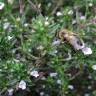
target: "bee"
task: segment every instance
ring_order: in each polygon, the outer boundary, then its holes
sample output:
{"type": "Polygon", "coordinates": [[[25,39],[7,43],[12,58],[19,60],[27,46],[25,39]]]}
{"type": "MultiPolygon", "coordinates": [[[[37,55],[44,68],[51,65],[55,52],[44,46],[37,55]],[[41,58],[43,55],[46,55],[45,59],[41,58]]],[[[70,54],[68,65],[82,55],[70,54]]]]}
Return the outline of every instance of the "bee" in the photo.
{"type": "Polygon", "coordinates": [[[60,40],[64,41],[68,41],[73,37],[71,36],[76,35],[74,33],[66,29],[64,29],[60,30],[57,34],[57,36],[60,40]]]}
{"type": "Polygon", "coordinates": [[[64,29],[60,30],[57,34],[58,37],[61,41],[62,42],[66,41],[73,46],[75,50],[79,50],[83,48],[84,48],[85,45],[82,39],[76,34],[71,31],[70,31],[66,29],[64,29]]]}

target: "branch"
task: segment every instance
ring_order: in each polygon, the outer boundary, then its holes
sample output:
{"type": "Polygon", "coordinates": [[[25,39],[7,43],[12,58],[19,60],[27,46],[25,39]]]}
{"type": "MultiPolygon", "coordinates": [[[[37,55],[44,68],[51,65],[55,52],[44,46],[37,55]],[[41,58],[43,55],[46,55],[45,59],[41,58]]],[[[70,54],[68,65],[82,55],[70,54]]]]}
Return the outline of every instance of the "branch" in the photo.
{"type": "Polygon", "coordinates": [[[52,10],[51,15],[54,15],[57,10],[62,4],[62,0],[57,0],[57,2],[55,3],[57,3],[55,8],[52,10]]]}
{"type": "Polygon", "coordinates": [[[34,4],[31,0],[28,0],[29,5],[30,4],[32,9],[39,14],[41,14],[41,10],[35,5],[34,4]]]}
{"type": "Polygon", "coordinates": [[[23,14],[24,8],[23,1],[21,0],[19,0],[20,12],[20,14],[23,14]]]}

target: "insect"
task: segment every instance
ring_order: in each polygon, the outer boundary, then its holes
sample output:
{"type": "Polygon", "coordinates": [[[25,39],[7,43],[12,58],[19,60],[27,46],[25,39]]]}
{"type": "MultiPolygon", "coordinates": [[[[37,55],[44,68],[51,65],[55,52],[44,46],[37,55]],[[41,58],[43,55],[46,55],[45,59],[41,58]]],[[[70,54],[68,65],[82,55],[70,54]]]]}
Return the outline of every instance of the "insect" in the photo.
{"type": "Polygon", "coordinates": [[[61,42],[67,41],[69,43],[73,46],[75,50],[79,50],[85,47],[85,45],[82,39],[77,35],[71,31],[70,31],[66,29],[64,29],[60,30],[57,34],[58,38],[62,41],[61,42]]]}

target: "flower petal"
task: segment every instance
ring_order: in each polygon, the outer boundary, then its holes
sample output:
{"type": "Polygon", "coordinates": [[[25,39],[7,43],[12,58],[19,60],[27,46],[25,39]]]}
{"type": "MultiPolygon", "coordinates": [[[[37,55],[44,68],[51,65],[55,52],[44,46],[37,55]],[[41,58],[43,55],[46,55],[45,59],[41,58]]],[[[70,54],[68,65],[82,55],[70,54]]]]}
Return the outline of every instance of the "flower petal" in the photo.
{"type": "Polygon", "coordinates": [[[83,51],[84,55],[88,55],[92,54],[92,52],[91,48],[87,47],[83,47],[85,48],[82,48],[82,53],[83,51]]]}

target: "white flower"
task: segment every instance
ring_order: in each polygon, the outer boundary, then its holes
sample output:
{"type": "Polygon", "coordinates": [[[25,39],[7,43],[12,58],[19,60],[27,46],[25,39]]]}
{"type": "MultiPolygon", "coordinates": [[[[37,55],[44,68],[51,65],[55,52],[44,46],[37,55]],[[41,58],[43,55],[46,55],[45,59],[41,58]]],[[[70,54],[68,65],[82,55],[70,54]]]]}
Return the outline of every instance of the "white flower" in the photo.
{"type": "Polygon", "coordinates": [[[68,89],[74,90],[72,89],[74,89],[74,86],[72,85],[68,85],[68,89]]]}
{"type": "Polygon", "coordinates": [[[56,14],[58,16],[62,16],[62,14],[59,10],[56,14]]]}
{"type": "Polygon", "coordinates": [[[47,21],[45,21],[45,26],[48,26],[49,24],[49,22],[47,21]]]}
{"type": "Polygon", "coordinates": [[[10,24],[7,22],[3,24],[3,29],[6,30],[9,26],[10,24]]]}
{"type": "Polygon", "coordinates": [[[60,44],[60,40],[56,40],[58,41],[53,41],[52,44],[52,46],[59,45],[60,44]]]}
{"type": "Polygon", "coordinates": [[[92,76],[90,75],[89,74],[88,79],[92,79],[92,76]]]}
{"type": "Polygon", "coordinates": [[[48,20],[49,18],[50,17],[45,17],[45,20],[48,20]]]}
{"type": "Polygon", "coordinates": [[[42,84],[42,88],[45,88],[47,86],[43,85],[42,84]]]}
{"type": "Polygon", "coordinates": [[[34,70],[30,72],[30,75],[35,77],[35,78],[39,77],[39,75],[38,71],[34,70]]]}
{"type": "Polygon", "coordinates": [[[90,86],[89,84],[88,89],[91,90],[92,88],[91,84],[90,86]]]}
{"type": "Polygon", "coordinates": [[[49,2],[47,6],[49,7],[53,4],[50,3],[49,2]]]}
{"type": "Polygon", "coordinates": [[[85,48],[82,48],[82,53],[83,51],[84,55],[88,55],[92,54],[92,52],[91,48],[87,47],[83,47],[85,48]]]}
{"type": "Polygon", "coordinates": [[[87,93],[86,92],[84,96],[89,96],[91,95],[87,93]]]}
{"type": "Polygon", "coordinates": [[[86,16],[80,16],[80,20],[85,20],[86,18],[86,16]]]}
{"type": "Polygon", "coordinates": [[[12,36],[8,36],[8,40],[11,40],[13,37],[12,36]]]}
{"type": "Polygon", "coordinates": [[[57,84],[61,84],[61,80],[57,80],[57,84]]]}
{"type": "Polygon", "coordinates": [[[53,53],[55,54],[59,51],[56,50],[54,50],[53,53]]]}
{"type": "Polygon", "coordinates": [[[8,96],[13,96],[13,93],[14,89],[10,88],[12,89],[8,89],[8,96]]]}
{"type": "Polygon", "coordinates": [[[31,49],[28,49],[28,52],[31,52],[31,49]]]}
{"type": "Polygon", "coordinates": [[[30,24],[26,23],[25,22],[24,27],[28,27],[28,25],[30,24]]]}
{"type": "Polygon", "coordinates": [[[44,96],[45,93],[44,92],[40,92],[40,96],[44,96]]]}
{"type": "Polygon", "coordinates": [[[26,88],[26,82],[23,80],[21,80],[18,87],[22,89],[23,90],[27,89],[26,88]]]}
{"type": "Polygon", "coordinates": [[[93,5],[93,3],[89,3],[89,7],[92,7],[93,5]]]}
{"type": "Polygon", "coordinates": [[[15,53],[17,49],[13,48],[15,49],[12,49],[12,53],[15,53]]]}
{"type": "Polygon", "coordinates": [[[96,71],[96,65],[94,65],[93,64],[92,69],[96,71]]]}
{"type": "Polygon", "coordinates": [[[73,25],[77,23],[76,19],[75,21],[74,19],[72,22],[73,25]]]}
{"type": "Polygon", "coordinates": [[[41,45],[36,48],[39,50],[43,50],[45,48],[41,45]]]}
{"type": "MultiPolygon", "coordinates": [[[[33,29],[30,31],[33,33],[37,32],[33,29]]],[[[31,39],[30,40],[31,42],[31,39]]]]}
{"type": "Polygon", "coordinates": [[[2,2],[0,2],[0,9],[1,11],[4,7],[6,5],[2,2]]]}
{"type": "Polygon", "coordinates": [[[50,77],[56,77],[57,75],[57,73],[50,73],[50,77]]]}
{"type": "Polygon", "coordinates": [[[16,18],[16,21],[19,22],[20,21],[20,17],[16,18]]]}
{"type": "Polygon", "coordinates": [[[69,10],[68,13],[68,15],[73,15],[73,10],[69,10]]]}

